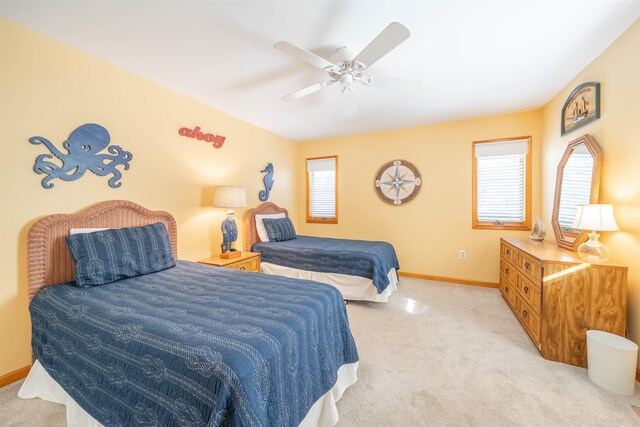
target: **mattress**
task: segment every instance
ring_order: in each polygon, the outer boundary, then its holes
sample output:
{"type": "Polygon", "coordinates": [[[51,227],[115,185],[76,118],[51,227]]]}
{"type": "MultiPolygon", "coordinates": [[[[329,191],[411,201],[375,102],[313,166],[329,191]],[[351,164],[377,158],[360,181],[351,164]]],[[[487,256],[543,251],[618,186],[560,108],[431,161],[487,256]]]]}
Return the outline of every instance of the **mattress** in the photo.
{"type": "Polygon", "coordinates": [[[329,284],[333,286],[339,290],[345,300],[354,301],[388,302],[389,297],[397,291],[398,277],[397,273],[395,269],[391,269],[388,274],[389,284],[382,293],[379,293],[370,279],[337,273],[326,273],[297,269],[270,263],[260,262],[261,273],[278,275],[292,278],[316,281],[329,284]]]}

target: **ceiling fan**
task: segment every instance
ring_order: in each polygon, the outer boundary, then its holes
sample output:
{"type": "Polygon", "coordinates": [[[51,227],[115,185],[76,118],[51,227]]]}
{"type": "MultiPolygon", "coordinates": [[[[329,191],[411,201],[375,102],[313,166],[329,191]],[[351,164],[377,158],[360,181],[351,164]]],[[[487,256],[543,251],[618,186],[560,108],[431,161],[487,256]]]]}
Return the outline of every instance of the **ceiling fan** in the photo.
{"type": "Polygon", "coordinates": [[[344,47],[339,48],[329,61],[311,52],[286,41],[280,41],[274,44],[275,48],[328,73],[329,79],[314,84],[291,93],[281,98],[286,101],[292,101],[321,90],[339,82],[343,103],[344,113],[348,115],[355,113],[357,108],[354,90],[354,84],[385,89],[415,90],[422,85],[418,82],[401,79],[373,75],[369,73],[369,68],[410,36],[409,30],[400,23],[392,22],[355,57],[344,47]]]}

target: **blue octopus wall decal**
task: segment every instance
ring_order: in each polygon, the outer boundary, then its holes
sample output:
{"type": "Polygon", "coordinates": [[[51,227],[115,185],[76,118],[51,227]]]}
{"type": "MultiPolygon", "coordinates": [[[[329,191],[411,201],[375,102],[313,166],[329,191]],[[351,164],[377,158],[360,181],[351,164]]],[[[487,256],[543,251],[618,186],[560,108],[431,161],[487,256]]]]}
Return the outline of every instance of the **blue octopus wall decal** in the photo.
{"type": "Polygon", "coordinates": [[[130,167],[129,163],[133,157],[131,153],[116,145],[109,146],[110,140],[109,132],[103,127],[97,124],[89,123],[79,127],[70,134],[68,140],[64,142],[63,146],[68,152],[64,153],[56,148],[52,142],[40,136],[36,136],[29,139],[30,143],[35,145],[44,144],[52,154],[42,154],[37,157],[33,170],[38,174],[48,175],[42,179],[42,186],[46,189],[50,189],[55,185],[49,181],[57,178],[66,181],[73,181],[82,177],[88,170],[99,176],[113,175],[108,181],[109,186],[116,188],[121,187],[122,172],[116,168],[121,165],[125,171],[130,167]],[[55,157],[61,161],[62,166],[50,160],[55,157]],[[108,154],[99,152],[108,147],[108,154]]]}
{"type": "Polygon", "coordinates": [[[273,163],[268,163],[264,170],[261,171],[261,173],[266,173],[263,179],[264,187],[265,185],[265,190],[261,190],[259,193],[259,200],[263,202],[267,201],[269,197],[271,189],[272,189],[274,181],[273,177],[274,173],[273,163]]]}

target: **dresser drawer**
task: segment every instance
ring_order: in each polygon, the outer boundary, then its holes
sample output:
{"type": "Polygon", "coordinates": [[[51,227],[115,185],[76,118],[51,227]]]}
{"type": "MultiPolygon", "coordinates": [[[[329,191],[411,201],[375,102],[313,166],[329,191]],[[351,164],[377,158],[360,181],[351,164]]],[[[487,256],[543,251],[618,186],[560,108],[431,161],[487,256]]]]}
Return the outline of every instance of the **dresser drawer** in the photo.
{"type": "Polygon", "coordinates": [[[500,261],[500,273],[506,277],[512,284],[516,284],[516,273],[517,275],[516,269],[513,265],[505,260],[505,258],[501,258],[500,261]]]}
{"type": "Polygon", "coordinates": [[[254,272],[260,272],[260,257],[254,257],[249,259],[244,260],[234,263],[226,265],[227,269],[228,268],[245,271],[254,272]]]}
{"type": "Polygon", "coordinates": [[[504,299],[508,302],[509,305],[515,309],[516,305],[516,291],[513,285],[508,280],[505,276],[501,274],[500,277],[500,289],[504,299]]]}
{"type": "Polygon", "coordinates": [[[516,279],[515,286],[520,295],[530,306],[538,315],[540,315],[541,299],[541,292],[538,284],[536,284],[523,276],[521,273],[518,273],[516,279]]]}
{"type": "Polygon", "coordinates": [[[541,262],[534,258],[522,252],[518,252],[518,256],[517,267],[521,271],[533,281],[536,282],[540,282],[542,274],[542,266],[541,262]]]}
{"type": "Polygon", "coordinates": [[[515,265],[517,261],[517,249],[508,244],[503,241],[501,241],[501,248],[500,250],[501,256],[507,259],[512,263],[515,265]]]}
{"type": "Polygon", "coordinates": [[[538,344],[540,343],[539,339],[540,325],[540,318],[530,306],[524,300],[519,294],[516,294],[516,313],[518,318],[525,328],[535,343],[538,344]]]}

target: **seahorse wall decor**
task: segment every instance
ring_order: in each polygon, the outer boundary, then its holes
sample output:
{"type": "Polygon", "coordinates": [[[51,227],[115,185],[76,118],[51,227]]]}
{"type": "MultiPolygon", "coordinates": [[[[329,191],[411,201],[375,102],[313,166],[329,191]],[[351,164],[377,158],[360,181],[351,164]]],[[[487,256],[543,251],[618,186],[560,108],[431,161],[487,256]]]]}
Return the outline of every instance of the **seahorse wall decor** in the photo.
{"type": "Polygon", "coordinates": [[[267,174],[263,177],[263,181],[265,189],[259,192],[259,200],[263,202],[267,201],[274,183],[273,174],[274,176],[274,169],[272,163],[268,163],[268,165],[260,172],[267,174]]]}
{"type": "Polygon", "coordinates": [[[116,168],[122,165],[124,170],[129,170],[129,163],[133,157],[131,153],[116,145],[109,146],[110,140],[109,132],[102,126],[92,123],[88,123],[79,127],[71,133],[67,141],[62,144],[67,153],[58,150],[52,142],[40,136],[36,136],[29,139],[30,143],[35,145],[44,144],[52,154],[42,154],[37,157],[33,170],[38,174],[47,174],[42,180],[42,186],[47,190],[55,185],[49,181],[58,178],[65,181],[73,181],[82,177],[88,169],[98,176],[114,175],[108,180],[109,187],[116,188],[121,187],[122,172],[116,168]],[[55,157],[61,161],[61,166],[50,160],[55,157]],[[99,152],[108,147],[108,154],[99,152]]]}

